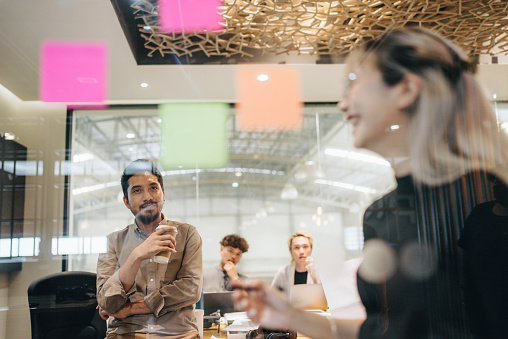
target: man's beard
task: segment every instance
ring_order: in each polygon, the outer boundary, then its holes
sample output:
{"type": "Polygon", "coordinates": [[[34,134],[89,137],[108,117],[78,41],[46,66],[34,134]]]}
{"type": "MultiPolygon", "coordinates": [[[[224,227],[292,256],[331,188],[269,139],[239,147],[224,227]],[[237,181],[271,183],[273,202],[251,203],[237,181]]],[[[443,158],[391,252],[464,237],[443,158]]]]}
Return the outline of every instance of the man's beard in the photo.
{"type": "Polygon", "coordinates": [[[142,215],[144,214],[138,215],[138,220],[143,224],[147,225],[153,222],[159,217],[160,213],[154,213],[156,214],[146,215],[142,215]]]}
{"type": "Polygon", "coordinates": [[[161,211],[157,209],[159,205],[157,204],[155,207],[153,212],[152,213],[147,209],[146,211],[143,207],[138,213],[136,217],[141,223],[147,225],[155,221],[161,215],[161,211]]]}

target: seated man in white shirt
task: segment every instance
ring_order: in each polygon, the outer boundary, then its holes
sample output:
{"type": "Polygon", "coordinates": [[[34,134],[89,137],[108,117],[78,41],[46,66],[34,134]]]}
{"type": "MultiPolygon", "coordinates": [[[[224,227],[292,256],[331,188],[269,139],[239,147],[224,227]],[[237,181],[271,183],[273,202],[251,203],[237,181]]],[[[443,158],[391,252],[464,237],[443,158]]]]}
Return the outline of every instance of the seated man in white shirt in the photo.
{"type": "Polygon", "coordinates": [[[203,292],[211,292],[232,291],[231,281],[245,277],[237,272],[236,267],[244,253],[248,251],[249,246],[246,240],[237,234],[232,234],[224,237],[220,243],[220,252],[221,260],[219,265],[203,269],[203,292]]]}
{"type": "Polygon", "coordinates": [[[311,255],[312,254],[313,238],[311,234],[303,230],[298,231],[288,239],[289,250],[292,257],[291,264],[280,268],[273,279],[272,286],[276,287],[285,293],[289,298],[290,286],[298,284],[309,284],[320,283],[320,282],[315,271],[311,255]]]}

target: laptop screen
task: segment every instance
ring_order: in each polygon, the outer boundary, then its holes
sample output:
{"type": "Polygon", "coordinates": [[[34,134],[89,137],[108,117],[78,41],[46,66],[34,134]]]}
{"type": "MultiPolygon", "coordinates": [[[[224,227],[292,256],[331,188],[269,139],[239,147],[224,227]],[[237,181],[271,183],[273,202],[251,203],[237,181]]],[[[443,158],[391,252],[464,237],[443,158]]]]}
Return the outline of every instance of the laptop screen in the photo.
{"type": "Polygon", "coordinates": [[[322,284],[299,284],[297,285],[292,285],[290,289],[290,303],[294,306],[301,309],[307,310],[316,309],[327,310],[328,306],[326,297],[323,288],[322,284]]]}
{"type": "Polygon", "coordinates": [[[235,312],[234,306],[233,291],[225,291],[223,292],[203,292],[203,300],[204,316],[209,315],[219,310],[222,317],[226,313],[235,312]]]}

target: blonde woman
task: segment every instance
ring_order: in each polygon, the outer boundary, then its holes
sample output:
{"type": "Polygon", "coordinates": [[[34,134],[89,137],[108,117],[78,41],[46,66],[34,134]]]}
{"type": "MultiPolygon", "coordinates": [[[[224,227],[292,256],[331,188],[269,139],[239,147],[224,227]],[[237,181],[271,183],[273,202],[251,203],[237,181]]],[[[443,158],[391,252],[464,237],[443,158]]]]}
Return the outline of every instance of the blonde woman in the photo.
{"type": "MultiPolygon", "coordinates": [[[[352,126],[354,147],[370,149],[391,161],[398,185],[395,190],[374,203],[365,213],[364,222],[365,245],[363,262],[358,271],[358,291],[367,312],[367,319],[328,319],[295,309],[275,290],[258,281],[239,282],[235,293],[239,308],[247,310],[250,317],[266,326],[286,327],[314,338],[470,338],[460,291],[458,238],[468,212],[487,195],[484,171],[508,161],[508,144],[505,134],[499,132],[495,115],[474,76],[472,66],[457,46],[429,31],[421,29],[399,29],[385,33],[376,40],[368,42],[352,53],[347,64],[346,80],[348,84],[346,97],[338,104],[352,126]]],[[[508,173],[496,173],[506,182],[508,173]]]]}
{"type": "Polygon", "coordinates": [[[284,292],[289,298],[289,294],[291,286],[297,284],[312,284],[319,283],[318,277],[317,277],[311,256],[313,247],[313,238],[311,234],[303,230],[299,230],[288,239],[288,243],[289,251],[292,257],[290,265],[280,268],[273,279],[272,286],[284,292]]]}

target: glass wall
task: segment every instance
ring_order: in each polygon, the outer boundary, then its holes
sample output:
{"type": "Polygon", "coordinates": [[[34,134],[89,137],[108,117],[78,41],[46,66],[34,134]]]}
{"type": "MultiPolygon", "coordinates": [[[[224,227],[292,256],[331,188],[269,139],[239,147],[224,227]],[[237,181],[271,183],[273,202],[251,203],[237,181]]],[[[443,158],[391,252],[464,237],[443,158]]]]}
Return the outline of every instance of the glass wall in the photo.
{"type": "MultiPolygon", "coordinates": [[[[227,167],[210,170],[166,170],[160,166],[166,186],[166,200],[164,212],[170,219],[188,222],[197,226],[204,242],[204,265],[214,265],[218,260],[219,240],[226,234],[239,233],[252,244],[241,265],[246,274],[269,280],[277,268],[289,261],[286,240],[296,229],[306,229],[319,235],[335,229],[346,258],[358,257],[362,246],[361,219],[364,207],[393,187],[390,167],[375,155],[352,149],[349,127],[333,105],[306,105],[304,128],[298,132],[241,133],[235,130],[230,120],[230,162],[227,167]],[[322,129],[316,130],[316,121],[322,129]]],[[[73,111],[70,160],[55,160],[52,174],[56,178],[69,177],[68,196],[62,200],[68,199],[68,231],[51,235],[49,251],[53,256],[68,255],[68,270],[95,271],[97,255],[106,249],[105,235],[129,225],[134,219],[123,203],[119,179],[124,167],[131,161],[139,158],[158,159],[160,152],[160,120],[156,107],[134,108],[115,107],[105,111],[73,111]],[[135,138],[128,138],[131,132],[136,132],[135,138]]],[[[45,175],[42,151],[24,149],[19,136],[6,134],[1,142],[19,146],[19,151],[12,151],[2,160],[2,230],[0,242],[0,257],[5,259],[38,260],[43,229],[43,179],[45,175]],[[17,210],[22,206],[23,215],[11,213],[11,206],[17,210]]],[[[500,102],[495,104],[501,130],[508,131],[508,104],[500,102]]],[[[316,248],[329,239],[325,237],[316,241],[316,248]]],[[[63,224],[64,220],[50,220],[54,224],[63,224]]],[[[65,150],[54,150],[55,154],[64,155],[65,150]]],[[[67,128],[60,120],[60,128],[67,128]]],[[[231,121],[235,114],[231,108],[231,121]]]]}
{"type": "MultiPolygon", "coordinates": [[[[286,239],[298,229],[305,229],[315,236],[315,255],[319,256],[320,249],[335,247],[342,258],[354,258],[359,256],[362,245],[361,216],[362,208],[394,186],[390,168],[385,160],[362,151],[352,149],[349,126],[334,104],[307,104],[304,109],[304,125],[299,131],[255,132],[242,132],[235,128],[235,111],[232,106],[227,126],[228,132],[229,161],[226,167],[213,169],[166,169],[159,165],[164,178],[166,197],[163,213],[170,219],[190,223],[197,227],[203,241],[203,258],[205,267],[219,264],[219,241],[227,234],[238,233],[249,242],[250,248],[239,263],[239,271],[245,275],[271,281],[277,269],[291,261],[286,239]]],[[[70,175],[69,204],[69,235],[62,238],[53,238],[52,253],[68,255],[69,270],[86,270],[95,272],[97,255],[106,249],[105,235],[133,223],[133,216],[124,205],[119,179],[124,168],[129,162],[139,158],[157,160],[160,156],[161,122],[156,107],[149,106],[132,108],[119,106],[103,111],[82,110],[73,112],[73,126],[70,162],[67,169],[70,175]]]]}
{"type": "MultiPolygon", "coordinates": [[[[163,50],[146,50],[143,36],[152,38],[152,27],[138,24],[158,17],[139,8],[140,2],[151,7],[156,1],[91,0],[69,1],[0,0],[0,338],[31,338],[30,309],[27,290],[32,282],[51,274],[64,271],[96,271],[98,255],[106,250],[106,235],[133,223],[133,216],[123,203],[120,176],[126,165],[139,157],[156,161],[163,174],[166,195],[163,212],[169,219],[195,224],[203,241],[203,263],[206,268],[219,264],[219,242],[226,234],[237,233],[249,241],[250,249],[240,260],[238,272],[270,282],[278,268],[291,262],[286,239],[297,230],[304,229],[314,236],[314,262],[321,272],[341,269],[341,263],[360,262],[363,245],[362,220],[365,207],[395,187],[393,172],[385,159],[352,146],[351,128],[334,104],[345,84],[343,77],[345,54],[335,55],[321,54],[331,46],[353,47],[370,35],[380,33],[378,19],[371,28],[358,30],[358,38],[343,40],[331,34],[330,46],[319,42],[314,50],[288,39],[280,47],[302,45],[304,49],[278,53],[266,53],[250,45],[228,56],[209,55],[210,41],[197,48],[195,38],[181,40],[181,47],[195,55],[164,54],[163,50]],[[168,130],[161,130],[161,120],[156,102],[226,102],[230,109],[227,124],[228,164],[219,168],[164,168],[161,164],[161,139],[168,130]],[[237,129],[234,102],[238,102],[236,68],[264,65],[293,66],[301,80],[301,100],[305,101],[303,127],[296,131],[247,132],[237,129]],[[107,48],[106,84],[98,76],[70,76],[84,86],[100,83],[107,93],[103,101],[110,106],[100,110],[68,108],[69,99],[56,103],[42,102],[43,46],[49,40],[73,43],[96,42],[107,48]]],[[[478,57],[478,77],[493,99],[501,129],[508,133],[508,90],[505,73],[508,57],[495,48],[478,57]]],[[[287,8],[297,5],[308,14],[323,4],[323,13],[316,12],[312,22],[322,26],[317,34],[302,31],[299,20],[292,20],[282,28],[296,27],[295,34],[320,37],[328,23],[323,18],[337,11],[326,1],[295,1],[280,1],[287,8]]],[[[382,13],[383,2],[344,1],[348,19],[334,21],[333,27],[344,25],[358,28],[368,21],[360,7],[375,9],[371,14],[382,13]]],[[[419,19],[401,6],[400,23],[419,19]]],[[[265,22],[277,25],[285,14],[281,12],[265,22]]],[[[246,35],[234,33],[229,42],[249,40],[246,35]]],[[[256,8],[267,7],[264,1],[257,1],[256,8]]],[[[449,8],[441,6],[444,15],[449,16],[449,8]]],[[[64,74],[56,66],[55,75],[64,74]]],[[[59,84],[57,92],[68,88],[59,84]]],[[[491,34],[480,34],[487,41],[491,34]]],[[[333,285],[338,291],[345,286],[333,285]]],[[[355,268],[347,272],[353,277],[355,268]]],[[[248,24],[258,25],[257,19],[248,24]]]]}
{"type": "MultiPolygon", "coordinates": [[[[393,187],[392,172],[382,158],[352,148],[350,128],[333,104],[307,104],[305,108],[305,126],[298,132],[245,133],[235,130],[233,107],[228,124],[230,160],[227,167],[214,169],[162,169],[167,193],[164,212],[169,218],[195,224],[203,240],[204,266],[213,266],[219,262],[219,240],[226,234],[239,233],[249,241],[251,247],[240,263],[239,271],[246,275],[270,281],[278,267],[286,265],[290,259],[286,240],[296,229],[306,229],[315,236],[315,258],[331,262],[330,256],[348,259],[360,256],[362,245],[361,222],[363,210],[372,201],[393,187]]],[[[133,222],[133,217],[123,203],[119,179],[124,166],[136,158],[158,159],[161,133],[157,108],[152,106],[131,108],[121,106],[99,111],[74,111],[68,118],[66,110],[33,103],[20,103],[15,110],[6,112],[2,117],[3,141],[19,145],[19,150],[2,158],[2,227],[0,250],[3,271],[0,283],[0,308],[7,311],[0,313],[0,326],[7,334],[21,333],[21,337],[29,337],[30,329],[6,325],[26,323],[29,319],[26,290],[29,283],[43,276],[66,269],[95,272],[97,255],[105,250],[105,235],[133,222]],[[6,215],[21,204],[24,212],[21,220],[19,211],[6,215]]],[[[495,103],[501,130],[508,131],[508,103],[495,103]]]]}

